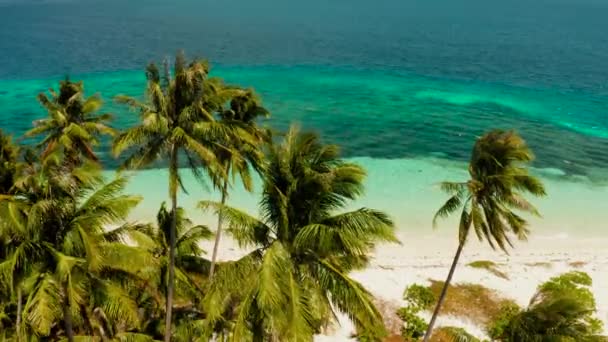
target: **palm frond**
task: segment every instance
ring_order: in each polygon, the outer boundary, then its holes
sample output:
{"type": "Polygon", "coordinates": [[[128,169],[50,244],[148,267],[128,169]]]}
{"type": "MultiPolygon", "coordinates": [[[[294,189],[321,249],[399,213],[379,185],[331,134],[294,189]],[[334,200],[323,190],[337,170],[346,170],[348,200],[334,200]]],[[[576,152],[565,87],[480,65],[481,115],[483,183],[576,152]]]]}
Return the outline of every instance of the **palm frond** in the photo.
{"type": "Polygon", "coordinates": [[[228,224],[228,231],[241,247],[245,248],[257,245],[265,245],[269,242],[271,229],[261,221],[240,210],[224,205],[218,202],[208,201],[201,201],[197,207],[205,211],[208,210],[213,210],[217,215],[221,209],[221,211],[223,218],[228,224]]]}

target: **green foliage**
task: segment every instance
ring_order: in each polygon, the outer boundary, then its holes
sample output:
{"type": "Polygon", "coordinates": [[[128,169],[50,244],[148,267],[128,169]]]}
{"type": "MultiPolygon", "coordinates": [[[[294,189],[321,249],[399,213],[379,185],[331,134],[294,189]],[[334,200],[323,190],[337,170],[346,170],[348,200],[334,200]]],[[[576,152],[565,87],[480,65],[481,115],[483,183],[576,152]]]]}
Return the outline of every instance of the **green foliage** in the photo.
{"type": "MultiPolygon", "coordinates": [[[[460,211],[458,234],[458,248],[448,277],[445,283],[445,290],[449,285],[459,258],[472,228],[480,241],[485,240],[493,248],[497,247],[506,252],[508,247],[513,247],[511,239],[513,235],[521,240],[526,240],[529,232],[526,220],[519,214],[523,212],[535,215],[540,215],[535,207],[525,199],[524,195],[542,196],[546,194],[542,181],[529,173],[527,166],[535,157],[523,139],[513,131],[504,131],[496,129],[482,135],[474,144],[468,168],[470,179],[465,182],[442,182],[440,188],[451,196],[439,209],[432,220],[435,227],[438,218],[443,218],[460,211]]],[[[441,295],[424,340],[428,341],[433,325],[446,296],[441,295]]]]}
{"type": "MultiPolygon", "coordinates": [[[[144,101],[119,95],[117,101],[135,110],[141,118],[137,125],[117,135],[112,148],[115,155],[128,154],[122,161],[125,168],[137,168],[169,162],[172,209],[161,206],[155,224],[126,222],[128,215],[142,198],[124,194],[128,179],[119,174],[111,181],[104,180],[95,150],[106,136],[114,136],[110,114],[99,114],[102,103],[99,96],[85,97],[82,82],[62,81],[57,92],[37,96],[48,116],[35,122],[27,137],[39,137],[37,148],[21,148],[0,132],[0,340],[153,341],[164,338],[179,341],[215,340],[222,341],[308,341],[335,322],[335,312],[345,313],[355,325],[358,341],[382,341],[387,331],[369,292],[348,273],[366,266],[374,246],[382,242],[397,242],[392,221],[384,212],[367,208],[347,210],[362,194],[366,170],[341,158],[338,146],[323,144],[318,135],[291,127],[281,140],[274,143],[269,130],[258,126],[256,120],[269,114],[253,91],[231,86],[209,75],[209,64],[199,60],[189,62],[179,53],[172,69],[151,64],[146,69],[147,86],[144,101]],[[182,185],[179,167],[186,165],[200,181],[207,179],[221,192],[222,202],[200,201],[200,208],[215,211],[228,225],[227,230],[240,245],[252,251],[239,260],[218,263],[215,278],[206,277],[213,263],[204,258],[200,242],[213,236],[207,227],[193,224],[177,205],[176,194],[182,185]],[[263,178],[259,218],[225,205],[229,187],[239,178],[246,190],[251,190],[254,170],[263,178]]],[[[469,182],[441,184],[452,196],[437,213],[437,218],[461,209],[460,241],[464,243],[471,227],[491,244],[505,250],[511,232],[523,239],[528,234],[525,220],[514,211],[537,213],[522,194],[544,195],[542,184],[528,174],[525,166],[533,156],[521,138],[512,132],[491,131],[476,142],[471,158],[469,182]]],[[[585,273],[575,272],[557,277],[542,285],[526,310],[504,305],[489,330],[500,341],[537,341],[540,336],[562,341],[595,341],[602,325],[593,316],[595,301],[589,290],[592,281],[585,273]]],[[[436,302],[437,283],[429,288],[413,284],[403,293],[408,305],[397,312],[404,322],[403,337],[420,338],[428,325],[417,315],[436,302]]],[[[464,285],[453,292],[455,306],[476,305],[487,311],[477,313],[490,317],[491,296],[480,286],[464,285]]],[[[450,341],[478,341],[462,329],[446,327],[436,332],[450,341]]],[[[469,265],[494,270],[496,265],[481,261],[469,265]]]]}
{"type": "Polygon", "coordinates": [[[441,184],[441,189],[452,195],[449,200],[437,211],[434,219],[443,218],[461,209],[461,215],[459,233],[459,239],[461,243],[465,242],[471,226],[480,240],[485,239],[493,248],[497,246],[504,251],[511,244],[510,233],[521,239],[525,239],[528,233],[527,223],[523,217],[519,216],[516,212],[525,212],[538,215],[537,209],[522,196],[526,193],[536,196],[545,196],[545,190],[540,180],[530,174],[526,166],[534,157],[524,140],[517,134],[512,131],[493,130],[485,134],[477,140],[474,146],[469,164],[470,180],[464,183],[445,182],[441,184]]]}
{"type": "Polygon", "coordinates": [[[505,331],[514,317],[521,313],[522,309],[514,303],[506,303],[501,306],[499,314],[488,324],[487,331],[488,336],[493,339],[498,339],[505,334],[505,331]]]}
{"type": "Polygon", "coordinates": [[[436,298],[434,294],[429,287],[427,287],[417,284],[413,284],[406,288],[404,292],[403,299],[407,302],[409,307],[413,308],[419,311],[430,309],[435,302],[436,298]]]}
{"type": "Polygon", "coordinates": [[[592,284],[591,279],[588,275],[582,272],[571,272],[555,277],[540,285],[536,293],[531,300],[530,305],[524,310],[515,313],[510,317],[505,317],[506,324],[497,325],[491,332],[494,338],[500,341],[511,342],[519,341],[523,342],[544,340],[559,341],[605,341],[605,337],[598,335],[602,330],[602,323],[594,316],[596,311],[595,300],[589,288],[592,284]]]}
{"type": "Polygon", "coordinates": [[[401,334],[404,338],[417,339],[423,336],[428,326],[427,322],[425,320],[418,316],[419,310],[411,307],[401,307],[396,313],[403,322],[403,326],[401,330],[401,334]]]}
{"type": "Polygon", "coordinates": [[[405,289],[403,297],[407,304],[407,306],[400,308],[396,313],[403,322],[403,326],[401,330],[402,336],[407,339],[417,339],[423,336],[428,326],[425,320],[419,317],[417,313],[428,309],[436,302],[436,298],[430,288],[417,284],[413,284],[405,289]]]}
{"type": "MultiPolygon", "coordinates": [[[[227,179],[227,167],[218,160],[218,149],[230,156],[234,154],[233,145],[244,146],[249,139],[249,133],[239,125],[228,125],[220,121],[216,116],[223,112],[225,104],[241,93],[239,89],[225,86],[220,78],[209,77],[209,66],[206,61],[198,60],[187,62],[185,55],[180,52],[175,57],[172,75],[166,61],[163,72],[155,63],[150,63],[146,69],[147,86],[145,102],[141,102],[137,99],[125,96],[117,96],[116,101],[137,111],[141,122],[118,135],[114,142],[112,149],[116,157],[127,151],[129,155],[123,163],[123,168],[137,169],[157,163],[169,163],[169,196],[171,200],[171,215],[176,215],[178,187],[186,191],[181,180],[180,165],[180,157],[187,162],[188,168],[199,181],[204,182],[204,171],[216,187],[221,187],[221,181],[227,179]],[[234,142],[230,145],[224,144],[228,141],[234,142]]],[[[165,341],[169,341],[172,328],[173,292],[180,274],[175,272],[176,242],[176,222],[171,220],[169,232],[169,256],[166,301],[165,341]]],[[[242,162],[244,158],[237,158],[242,162]]]]}
{"type": "Polygon", "coordinates": [[[433,335],[433,341],[438,342],[482,342],[472,335],[468,333],[465,329],[457,327],[451,327],[442,327],[437,329],[433,335]]]}
{"type": "Polygon", "coordinates": [[[4,135],[4,131],[0,130],[0,194],[8,194],[12,188],[17,174],[19,151],[19,147],[14,144],[11,136],[4,135]]]}
{"type": "MultiPolygon", "coordinates": [[[[341,213],[350,201],[362,194],[365,173],[360,166],[341,160],[336,146],[321,144],[317,135],[310,133],[301,133],[293,126],[281,142],[269,148],[268,165],[264,173],[264,188],[261,201],[262,220],[216,202],[202,201],[199,206],[204,209],[220,210],[229,227],[228,231],[243,246],[253,247],[255,251],[244,260],[251,260],[255,268],[247,278],[239,279],[231,274],[216,274],[214,281],[225,283],[227,276],[244,290],[235,323],[233,337],[238,340],[257,338],[270,338],[293,341],[310,340],[314,334],[333,322],[333,310],[344,312],[353,322],[361,338],[378,338],[385,334],[382,318],[372,302],[371,295],[357,282],[347,275],[350,270],[365,264],[368,255],[376,243],[396,241],[393,231],[393,223],[384,213],[367,208],[341,213]]],[[[211,289],[213,309],[207,306],[207,310],[216,310],[219,299],[230,297],[225,288],[211,289]]]]}
{"type": "Polygon", "coordinates": [[[25,134],[29,137],[43,136],[38,146],[43,150],[40,158],[44,159],[56,153],[64,154],[66,163],[79,165],[81,158],[95,161],[99,161],[93,149],[99,145],[101,136],[114,136],[115,132],[108,124],[112,119],[112,114],[97,114],[103,103],[98,96],[84,98],[84,87],[82,82],[74,82],[66,79],[60,82],[59,93],[49,89],[51,98],[42,92],[38,96],[39,103],[48,111],[48,117],[35,122],[34,127],[25,134]]]}
{"type": "MultiPolygon", "coordinates": [[[[220,165],[224,171],[224,178],[214,182],[221,195],[221,204],[225,204],[229,193],[229,186],[239,177],[245,190],[253,191],[253,184],[250,168],[261,173],[265,166],[264,155],[262,151],[264,144],[270,142],[271,137],[269,131],[258,126],[256,121],[260,117],[269,117],[269,112],[261,105],[261,101],[252,90],[246,91],[231,87],[235,94],[230,101],[230,108],[219,112],[220,123],[237,131],[247,132],[247,138],[243,140],[232,139],[229,135],[218,143],[214,152],[220,165]]],[[[213,277],[222,229],[222,212],[218,211],[218,222],[209,275],[213,277]]]]}

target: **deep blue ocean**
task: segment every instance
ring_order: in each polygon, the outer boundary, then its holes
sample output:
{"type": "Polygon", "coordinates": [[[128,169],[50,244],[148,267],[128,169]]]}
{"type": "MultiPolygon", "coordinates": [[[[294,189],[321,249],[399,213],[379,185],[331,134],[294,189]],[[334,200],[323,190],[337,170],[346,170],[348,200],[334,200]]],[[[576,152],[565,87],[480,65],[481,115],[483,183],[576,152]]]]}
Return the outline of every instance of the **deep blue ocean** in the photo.
{"type": "Polygon", "coordinates": [[[281,129],[293,121],[322,132],[328,141],[341,143],[347,156],[381,158],[412,158],[429,156],[466,161],[474,138],[489,128],[515,128],[523,134],[537,154],[536,167],[561,169],[569,174],[596,176],[608,169],[608,0],[462,0],[458,1],[436,0],[311,0],[307,1],[275,0],[146,0],[128,1],[106,0],[0,0],[0,128],[17,135],[29,128],[33,120],[45,115],[36,101],[35,94],[55,85],[65,75],[84,80],[87,93],[100,93],[108,103],[105,109],[117,115],[115,126],[124,127],[134,122],[135,116],[111,102],[115,94],[141,95],[144,87],[143,67],[150,61],[159,61],[183,48],[189,56],[207,57],[214,66],[213,73],[233,83],[256,88],[273,114],[270,123],[281,129]]]}

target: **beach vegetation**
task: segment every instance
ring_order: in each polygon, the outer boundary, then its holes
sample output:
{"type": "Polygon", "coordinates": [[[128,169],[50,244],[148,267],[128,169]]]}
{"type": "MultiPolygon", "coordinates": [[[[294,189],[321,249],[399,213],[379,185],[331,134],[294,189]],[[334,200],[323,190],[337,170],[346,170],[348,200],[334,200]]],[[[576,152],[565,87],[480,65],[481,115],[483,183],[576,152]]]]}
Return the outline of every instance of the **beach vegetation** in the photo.
{"type": "Polygon", "coordinates": [[[270,339],[295,341],[308,340],[334,322],[333,310],[338,310],[346,314],[355,325],[358,339],[367,340],[378,340],[386,335],[382,318],[373,303],[371,294],[359,283],[348,276],[348,272],[364,267],[375,244],[382,242],[397,242],[390,218],[380,211],[366,208],[344,211],[347,205],[362,194],[365,171],[358,165],[341,159],[337,145],[324,145],[317,134],[300,131],[297,126],[291,126],[281,141],[270,146],[260,206],[262,218],[257,218],[237,209],[216,202],[202,201],[198,206],[203,209],[220,210],[229,227],[228,231],[241,247],[253,248],[252,252],[237,262],[254,265],[247,277],[233,277],[230,272],[217,272],[207,295],[208,320],[214,321],[222,318],[211,313],[224,311],[225,298],[230,297],[231,288],[220,285],[230,283],[243,291],[232,333],[235,340],[270,339]]]}
{"type": "MultiPolygon", "coordinates": [[[[443,314],[459,317],[464,317],[480,325],[484,325],[497,317],[504,306],[513,305],[511,300],[502,297],[493,290],[477,284],[471,283],[459,283],[448,286],[446,299],[444,303],[443,314]]],[[[430,289],[437,299],[445,286],[443,282],[439,281],[431,281],[430,289]]],[[[432,304],[436,305],[437,301],[432,304]]]]}
{"type": "Polygon", "coordinates": [[[438,297],[438,301],[423,340],[427,342],[431,336],[434,323],[446,298],[449,286],[463,249],[472,229],[479,240],[484,240],[493,248],[498,248],[506,252],[508,247],[512,247],[512,236],[525,241],[529,232],[526,221],[519,213],[524,212],[539,216],[537,209],[523,196],[528,193],[534,196],[545,196],[545,189],[540,180],[529,173],[527,166],[535,157],[524,140],[514,131],[493,130],[480,137],[474,144],[468,168],[470,179],[464,182],[443,182],[440,187],[451,196],[437,212],[434,221],[460,211],[458,234],[458,246],[444,286],[438,297]]]}
{"type": "Polygon", "coordinates": [[[523,342],[545,340],[568,341],[606,341],[606,336],[601,335],[603,328],[601,321],[595,316],[597,311],[594,297],[590,289],[592,282],[590,277],[586,273],[574,271],[554,277],[539,286],[535,294],[531,299],[527,308],[504,313],[500,320],[491,325],[489,332],[490,336],[497,341],[512,342],[519,341],[523,342]]]}
{"type": "Polygon", "coordinates": [[[78,163],[83,158],[92,161],[100,161],[94,149],[98,147],[103,136],[113,137],[116,132],[109,124],[114,117],[108,113],[99,113],[102,106],[102,99],[96,95],[88,97],[84,96],[84,86],[82,82],[74,82],[67,78],[59,83],[59,92],[49,89],[50,97],[44,93],[38,94],[38,100],[42,106],[48,113],[47,117],[34,122],[34,127],[25,133],[25,137],[42,137],[37,147],[42,149],[41,158],[45,158],[54,153],[63,153],[67,163],[78,163]]]}
{"type": "Polygon", "coordinates": [[[431,308],[436,299],[434,294],[429,287],[426,287],[418,284],[414,284],[407,287],[404,292],[403,298],[406,303],[406,306],[400,308],[397,312],[397,314],[402,321],[401,335],[406,339],[410,340],[411,339],[416,340],[423,336],[427,328],[427,322],[418,315],[421,312],[431,308]]]}
{"type": "MultiPolygon", "coordinates": [[[[225,140],[218,143],[215,153],[219,164],[223,169],[222,177],[219,181],[220,200],[220,204],[225,205],[230,191],[229,187],[238,177],[241,181],[244,190],[251,192],[253,188],[252,170],[261,175],[265,166],[265,161],[263,151],[265,144],[269,143],[272,137],[271,131],[258,125],[257,121],[262,118],[267,118],[270,114],[268,110],[262,106],[261,99],[251,90],[244,90],[234,87],[230,87],[232,95],[229,107],[219,111],[219,122],[229,127],[235,127],[246,132],[248,136],[246,144],[227,135],[225,140]]],[[[208,277],[213,278],[222,231],[222,222],[223,218],[221,209],[217,212],[218,221],[208,277]]]]}
{"type": "MultiPolygon", "coordinates": [[[[491,131],[476,141],[469,165],[470,180],[462,183],[444,183],[440,186],[452,196],[437,213],[435,220],[460,210],[458,249],[446,282],[432,280],[430,286],[411,285],[403,292],[404,308],[387,305],[399,327],[387,329],[385,315],[370,292],[349,274],[369,266],[372,251],[381,243],[399,243],[395,235],[395,224],[386,212],[359,206],[367,173],[359,164],[343,158],[338,146],[326,143],[318,134],[292,125],[284,132],[272,132],[260,122],[270,114],[252,89],[243,89],[211,76],[208,62],[188,59],[179,52],[172,63],[151,64],[146,67],[146,87],[143,99],[118,95],[116,101],[140,115],[135,125],[120,132],[110,125],[113,115],[103,113],[101,96],[85,96],[83,83],[64,79],[57,90],[37,96],[47,115],[35,123],[24,139],[14,140],[0,130],[0,338],[4,341],[226,341],[311,341],[316,334],[328,332],[336,325],[338,314],[345,314],[355,326],[353,337],[359,341],[408,340],[479,341],[461,328],[447,327],[431,329],[438,313],[465,317],[486,328],[495,341],[601,341],[602,324],[596,317],[596,302],[590,290],[591,278],[583,272],[569,272],[542,283],[526,309],[477,284],[451,284],[452,276],[471,230],[493,247],[506,251],[515,237],[525,239],[529,231],[522,213],[538,214],[524,195],[544,195],[543,185],[527,171],[533,155],[521,137],[511,131],[491,131]],[[140,222],[130,222],[130,215],[143,198],[127,191],[129,176],[124,170],[136,170],[147,167],[168,167],[168,191],[156,215],[140,222]],[[258,176],[260,181],[258,216],[228,205],[230,192],[238,183],[251,192],[258,176]],[[177,201],[180,192],[200,197],[196,210],[217,215],[216,236],[207,226],[194,223],[177,201]],[[246,254],[233,261],[218,260],[221,234],[229,235],[246,254]],[[112,138],[112,153],[121,166],[114,176],[104,171],[101,155],[106,140],[112,138]],[[183,171],[191,171],[203,190],[219,191],[219,201],[210,201],[182,182],[183,171]],[[213,251],[209,259],[200,243],[215,238],[213,251]],[[429,324],[419,314],[435,309],[429,324]]],[[[496,263],[481,260],[468,264],[507,279],[496,263]]]]}
{"type": "Polygon", "coordinates": [[[178,53],[175,58],[172,72],[166,60],[162,69],[153,63],[148,65],[146,69],[147,86],[145,100],[142,102],[135,98],[124,96],[117,96],[117,102],[129,106],[140,115],[140,123],[120,133],[116,138],[113,145],[113,153],[117,156],[127,152],[128,156],[123,162],[123,168],[137,169],[157,163],[168,163],[169,172],[168,191],[170,201],[171,223],[169,233],[169,257],[166,300],[165,342],[171,339],[173,299],[175,282],[176,234],[178,202],[177,195],[180,188],[185,191],[180,173],[180,156],[197,179],[204,181],[204,171],[214,184],[219,184],[219,180],[225,178],[225,170],[219,162],[215,152],[220,147],[231,152],[230,146],[220,144],[228,139],[245,143],[247,132],[237,127],[224,125],[214,116],[234,94],[234,90],[223,87],[220,79],[209,77],[209,64],[201,60],[187,61],[184,53],[178,53]]]}

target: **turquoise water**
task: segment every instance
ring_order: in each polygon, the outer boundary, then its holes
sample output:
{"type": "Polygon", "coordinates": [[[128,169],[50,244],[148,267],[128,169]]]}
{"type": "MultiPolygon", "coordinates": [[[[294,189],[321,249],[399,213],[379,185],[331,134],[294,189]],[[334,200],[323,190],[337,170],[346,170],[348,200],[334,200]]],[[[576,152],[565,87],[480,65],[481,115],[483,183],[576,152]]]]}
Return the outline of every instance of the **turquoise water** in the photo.
{"type": "MultiPolygon", "coordinates": [[[[403,72],[356,68],[309,66],[222,66],[214,69],[213,74],[223,77],[227,82],[255,88],[272,112],[272,119],[267,123],[282,130],[291,122],[299,122],[306,128],[319,130],[328,141],[340,144],[348,157],[407,158],[434,156],[463,161],[468,157],[473,140],[489,128],[515,129],[521,132],[537,154],[536,167],[561,169],[570,174],[598,177],[603,169],[608,169],[608,105],[601,96],[585,94],[565,94],[549,89],[535,89],[479,82],[467,82],[427,77],[403,72]]],[[[33,121],[45,114],[35,100],[35,94],[55,84],[61,77],[29,80],[0,80],[0,104],[3,114],[0,118],[0,125],[12,132],[19,134],[28,129],[33,121]]],[[[142,97],[145,81],[142,71],[116,71],[72,76],[84,80],[87,91],[99,93],[106,101],[105,111],[115,113],[115,127],[128,127],[137,120],[137,115],[113,104],[112,99],[117,93],[142,97]]],[[[106,164],[112,167],[116,163],[107,155],[106,164]]]]}
{"type": "MultiPolygon", "coordinates": [[[[591,0],[484,1],[474,0],[456,3],[440,0],[325,1],[233,0],[120,1],[76,0],[0,0],[0,128],[19,136],[31,126],[32,121],[45,115],[35,100],[36,94],[56,85],[65,74],[85,82],[87,94],[99,93],[106,102],[104,110],[116,114],[115,127],[123,128],[133,124],[138,117],[111,102],[117,93],[141,97],[144,87],[143,65],[151,60],[159,60],[181,48],[192,54],[207,56],[214,64],[213,74],[224,78],[227,82],[255,88],[273,114],[267,124],[283,130],[293,121],[321,132],[326,141],[340,144],[346,157],[354,158],[369,170],[368,193],[358,204],[373,206],[393,214],[400,226],[422,232],[429,232],[431,215],[443,198],[434,184],[443,179],[465,179],[466,162],[474,139],[490,128],[517,129],[536,152],[535,171],[547,181],[550,197],[538,202],[545,217],[532,223],[548,235],[608,233],[608,54],[608,3],[591,0]]],[[[132,191],[146,195],[145,201],[133,217],[147,218],[166,194],[163,169],[144,171],[133,179],[132,191]]],[[[232,197],[236,204],[254,211],[256,199],[238,189],[232,197]]],[[[196,200],[214,195],[193,185],[190,196],[183,197],[187,207],[193,207],[196,200]]],[[[117,165],[103,145],[100,152],[108,170],[117,165]]]]}

